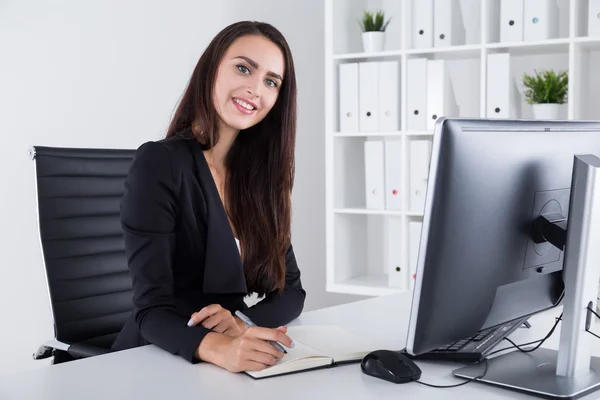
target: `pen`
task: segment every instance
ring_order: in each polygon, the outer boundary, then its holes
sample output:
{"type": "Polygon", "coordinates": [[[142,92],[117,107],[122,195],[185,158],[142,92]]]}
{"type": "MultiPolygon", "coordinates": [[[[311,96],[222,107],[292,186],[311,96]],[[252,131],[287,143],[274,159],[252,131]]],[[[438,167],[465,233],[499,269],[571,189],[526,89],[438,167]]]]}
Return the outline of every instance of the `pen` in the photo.
{"type": "MultiPolygon", "coordinates": [[[[251,327],[256,326],[249,318],[238,310],[238,311],[235,312],[235,315],[239,317],[246,326],[251,327]]],[[[269,340],[268,342],[273,345],[276,349],[284,353],[284,354],[288,354],[284,347],[280,344],[276,342],[269,340]]]]}

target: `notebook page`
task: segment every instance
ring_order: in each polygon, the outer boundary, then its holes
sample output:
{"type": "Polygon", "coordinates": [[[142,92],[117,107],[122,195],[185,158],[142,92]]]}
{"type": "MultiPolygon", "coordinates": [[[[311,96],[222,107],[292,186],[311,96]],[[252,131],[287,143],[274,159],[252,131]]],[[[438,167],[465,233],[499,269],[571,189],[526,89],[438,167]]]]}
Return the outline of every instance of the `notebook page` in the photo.
{"type": "Polygon", "coordinates": [[[288,363],[302,358],[319,357],[327,356],[327,354],[308,346],[304,344],[299,340],[295,340],[295,344],[294,348],[289,348],[285,347],[287,352],[275,365],[283,363],[288,363]]]}
{"type": "Polygon", "coordinates": [[[272,366],[266,368],[261,371],[248,371],[247,373],[253,377],[258,378],[306,369],[331,364],[332,360],[331,357],[325,355],[295,340],[295,344],[294,348],[286,348],[287,353],[272,366]]]}
{"type": "Polygon", "coordinates": [[[361,358],[369,352],[377,348],[366,339],[355,335],[337,326],[329,325],[315,325],[313,326],[298,326],[288,327],[287,335],[291,337],[294,341],[301,342],[312,348],[332,357],[337,361],[342,361],[361,358]]]}

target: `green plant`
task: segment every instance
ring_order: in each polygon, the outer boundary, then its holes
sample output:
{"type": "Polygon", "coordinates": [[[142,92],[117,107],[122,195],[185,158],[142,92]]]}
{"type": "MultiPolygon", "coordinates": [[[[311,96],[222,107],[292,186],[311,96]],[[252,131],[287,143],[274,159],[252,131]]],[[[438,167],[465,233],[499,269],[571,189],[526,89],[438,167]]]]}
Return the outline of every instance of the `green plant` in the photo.
{"type": "Polygon", "coordinates": [[[567,72],[556,73],[552,70],[546,70],[541,72],[535,71],[535,75],[529,75],[525,72],[523,79],[523,83],[526,89],[524,93],[527,103],[532,104],[548,103],[563,104],[566,102],[568,89],[568,76],[567,72]]]}
{"type": "Polygon", "coordinates": [[[383,11],[371,12],[365,9],[362,19],[358,22],[363,32],[381,31],[385,31],[391,19],[390,17],[384,24],[385,15],[383,11]]]}

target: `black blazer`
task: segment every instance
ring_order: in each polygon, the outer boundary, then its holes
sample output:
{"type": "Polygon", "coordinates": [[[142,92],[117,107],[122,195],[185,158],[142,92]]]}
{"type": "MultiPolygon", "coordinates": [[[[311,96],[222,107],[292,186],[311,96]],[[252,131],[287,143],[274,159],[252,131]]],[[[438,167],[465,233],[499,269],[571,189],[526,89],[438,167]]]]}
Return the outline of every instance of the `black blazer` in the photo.
{"type": "Polygon", "coordinates": [[[248,291],[237,245],[216,186],[200,145],[195,139],[176,136],[154,142],[147,142],[140,146],[132,163],[125,185],[125,194],[121,201],[121,217],[125,246],[133,287],[133,312],[112,346],[115,351],[152,343],[191,362],[199,362],[194,357],[195,350],[209,330],[201,326],[188,327],[187,323],[193,313],[210,304],[219,304],[230,311],[241,310],[259,326],[276,327],[286,324],[297,317],[303,309],[305,295],[292,246],[288,250],[286,256],[286,287],[280,294],[271,293],[253,307],[248,308],[243,299],[248,291]]]}

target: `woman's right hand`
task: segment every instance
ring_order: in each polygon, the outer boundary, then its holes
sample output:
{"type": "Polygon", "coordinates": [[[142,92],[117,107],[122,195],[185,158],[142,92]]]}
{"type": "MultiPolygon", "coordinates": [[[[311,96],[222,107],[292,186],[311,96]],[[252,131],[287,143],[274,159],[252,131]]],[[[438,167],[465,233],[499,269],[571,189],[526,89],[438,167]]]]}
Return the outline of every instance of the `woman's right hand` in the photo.
{"type": "Polygon", "coordinates": [[[263,369],[276,363],[284,354],[275,348],[268,340],[275,341],[289,348],[292,348],[292,340],[286,334],[287,330],[286,326],[274,329],[259,327],[251,327],[239,336],[234,338],[225,335],[212,332],[205,337],[198,348],[197,354],[198,358],[211,362],[231,372],[252,371],[258,371],[263,369]]]}

